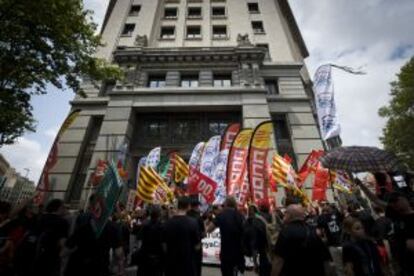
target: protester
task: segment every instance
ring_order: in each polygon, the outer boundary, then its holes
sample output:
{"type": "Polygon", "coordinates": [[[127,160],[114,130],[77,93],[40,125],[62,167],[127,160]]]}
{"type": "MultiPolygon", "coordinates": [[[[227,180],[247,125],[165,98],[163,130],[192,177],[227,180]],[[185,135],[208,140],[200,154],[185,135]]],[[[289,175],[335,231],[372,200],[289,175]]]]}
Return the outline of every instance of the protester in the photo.
{"type": "Polygon", "coordinates": [[[39,219],[38,239],[37,244],[36,253],[34,261],[33,275],[59,275],[61,271],[61,253],[63,249],[65,241],[68,235],[69,227],[68,221],[64,218],[67,212],[63,201],[59,199],[53,199],[46,205],[45,212],[39,219]]]}
{"type": "Polygon", "coordinates": [[[232,197],[227,197],[224,203],[224,207],[223,209],[208,226],[208,232],[212,232],[217,226],[220,230],[221,239],[220,260],[221,272],[223,276],[233,276],[236,270],[244,274],[245,266],[245,261],[242,252],[242,240],[244,219],[237,209],[237,201],[232,197]]]}
{"type": "Polygon", "coordinates": [[[0,201],[0,275],[8,276],[12,274],[12,268],[13,244],[10,238],[10,220],[9,216],[11,208],[11,206],[9,203],[0,201]]]}
{"type": "Polygon", "coordinates": [[[350,240],[343,245],[343,259],[345,276],[380,276],[384,275],[381,265],[381,260],[377,246],[367,235],[362,222],[358,219],[353,217],[347,217],[344,222],[344,230],[351,236],[350,240]]]}
{"type": "MultiPolygon", "coordinates": [[[[199,229],[199,243],[201,244],[202,240],[206,235],[205,231],[205,227],[203,219],[201,217],[199,207],[200,203],[198,199],[199,198],[193,197],[191,200],[190,209],[187,213],[187,215],[193,218],[197,221],[199,229]]],[[[203,255],[202,248],[201,246],[196,252],[196,258],[197,276],[201,276],[202,268],[202,259],[203,255]]]]}
{"type": "Polygon", "coordinates": [[[310,275],[328,275],[329,271],[329,263],[331,259],[329,251],[317,234],[315,229],[305,223],[305,210],[301,205],[293,204],[287,207],[285,214],[285,224],[280,233],[274,249],[274,255],[272,263],[272,276],[284,275],[285,276],[310,275]]]}
{"type": "Polygon", "coordinates": [[[138,237],[142,243],[141,247],[137,256],[138,259],[133,262],[138,266],[137,276],[143,275],[162,276],[164,272],[165,260],[164,251],[162,245],[162,225],[160,220],[161,214],[161,208],[156,205],[151,206],[149,211],[150,219],[143,224],[142,228],[138,237]]]}
{"type": "Polygon", "coordinates": [[[110,220],[107,221],[101,233],[98,236],[95,218],[93,213],[97,208],[98,204],[96,195],[92,195],[89,199],[87,211],[79,215],[77,219],[74,232],[69,238],[65,245],[73,251],[69,259],[66,270],[65,275],[70,276],[88,275],[105,276],[111,275],[110,268],[110,250],[113,250],[116,263],[117,275],[124,275],[124,257],[122,245],[122,237],[121,230],[118,225],[110,220]]]}
{"type": "Polygon", "coordinates": [[[165,276],[172,276],[183,275],[190,276],[197,276],[196,256],[197,252],[201,247],[199,240],[200,234],[196,220],[186,215],[190,206],[190,202],[188,197],[178,197],[177,207],[178,209],[174,215],[165,224],[163,234],[163,240],[166,251],[166,263],[165,276]]]}

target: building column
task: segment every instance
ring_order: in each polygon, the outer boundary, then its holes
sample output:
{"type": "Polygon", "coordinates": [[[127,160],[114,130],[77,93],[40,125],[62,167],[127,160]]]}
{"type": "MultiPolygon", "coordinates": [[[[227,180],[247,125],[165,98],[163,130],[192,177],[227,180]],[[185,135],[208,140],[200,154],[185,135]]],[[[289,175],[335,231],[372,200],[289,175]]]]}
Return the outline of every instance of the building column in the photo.
{"type": "MultiPolygon", "coordinates": [[[[134,119],[132,105],[132,100],[120,100],[114,99],[109,102],[99,134],[89,167],[86,180],[83,184],[83,189],[80,201],[81,208],[83,207],[89,195],[93,192],[94,188],[88,185],[90,176],[95,170],[98,160],[111,160],[112,158],[116,159],[120,146],[126,143],[128,150],[132,135],[134,119]]],[[[126,157],[128,161],[128,154],[126,157]]]]}

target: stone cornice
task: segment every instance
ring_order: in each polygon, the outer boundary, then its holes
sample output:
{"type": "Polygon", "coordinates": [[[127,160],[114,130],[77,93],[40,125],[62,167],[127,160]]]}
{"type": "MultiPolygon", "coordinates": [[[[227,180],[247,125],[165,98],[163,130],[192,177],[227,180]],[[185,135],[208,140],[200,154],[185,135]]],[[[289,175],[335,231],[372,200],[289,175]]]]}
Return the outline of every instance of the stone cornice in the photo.
{"type": "Polygon", "coordinates": [[[305,96],[297,95],[299,96],[294,95],[290,96],[282,95],[269,95],[265,98],[267,98],[268,102],[299,102],[297,101],[304,102],[310,102],[311,100],[309,97],[305,96]]]}
{"type": "Polygon", "coordinates": [[[266,50],[261,48],[250,46],[245,47],[191,47],[169,48],[157,48],[135,47],[119,47],[114,53],[114,60],[119,63],[135,62],[156,64],[157,63],[185,63],[189,62],[206,63],[216,63],[220,62],[227,63],[231,62],[236,63],[242,61],[262,63],[264,59],[266,50]]]}
{"type": "Polygon", "coordinates": [[[86,98],[76,99],[72,101],[70,101],[70,104],[73,106],[71,107],[82,106],[106,106],[108,103],[110,99],[109,97],[92,97],[90,98],[86,98]]]}

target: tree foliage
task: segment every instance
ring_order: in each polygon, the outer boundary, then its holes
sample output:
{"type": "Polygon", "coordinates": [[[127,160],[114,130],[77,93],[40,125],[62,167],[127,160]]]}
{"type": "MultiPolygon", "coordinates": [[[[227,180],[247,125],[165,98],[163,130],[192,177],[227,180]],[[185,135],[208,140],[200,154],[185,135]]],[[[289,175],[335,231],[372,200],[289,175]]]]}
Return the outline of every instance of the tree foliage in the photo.
{"type": "Polygon", "coordinates": [[[120,69],[92,56],[101,45],[101,37],[96,34],[96,24],[92,23],[91,12],[84,10],[82,0],[0,0],[0,146],[12,143],[26,131],[34,131],[35,125],[30,100],[32,96],[47,93],[46,85],[51,84],[60,89],[70,88],[80,95],[84,95],[80,85],[82,77],[86,76],[95,82],[107,79],[118,79],[121,75],[120,69]]]}
{"type": "Polygon", "coordinates": [[[387,122],[383,132],[381,140],[385,147],[385,149],[395,152],[411,169],[414,169],[414,57],[412,57],[410,61],[403,66],[397,77],[398,77],[397,81],[391,83],[391,100],[388,106],[382,107],[379,111],[380,116],[387,118],[387,122]]]}

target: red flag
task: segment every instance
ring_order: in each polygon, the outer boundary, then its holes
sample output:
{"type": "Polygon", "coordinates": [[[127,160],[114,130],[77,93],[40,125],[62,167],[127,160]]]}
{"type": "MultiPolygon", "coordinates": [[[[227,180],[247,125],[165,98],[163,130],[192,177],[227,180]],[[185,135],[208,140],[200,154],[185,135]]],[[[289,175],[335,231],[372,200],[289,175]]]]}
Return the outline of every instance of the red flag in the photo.
{"type": "Polygon", "coordinates": [[[310,173],[315,173],[317,169],[319,163],[319,159],[324,153],[324,151],[320,150],[312,150],[312,151],[308,156],[306,160],[299,171],[298,174],[300,180],[298,183],[298,187],[302,187],[303,184],[306,180],[310,173]]]}
{"type": "Polygon", "coordinates": [[[197,170],[193,168],[190,169],[191,172],[188,181],[189,193],[192,194],[200,194],[205,198],[206,202],[210,204],[214,202],[215,196],[215,192],[217,188],[217,183],[208,177],[197,170]]]}
{"type": "Polygon", "coordinates": [[[312,198],[312,200],[323,201],[321,200],[326,200],[326,190],[329,184],[330,179],[329,172],[328,170],[323,168],[319,165],[316,171],[313,185],[312,198]]]}
{"type": "Polygon", "coordinates": [[[292,163],[292,159],[286,152],[283,157],[287,163],[291,164],[292,163]]]}

